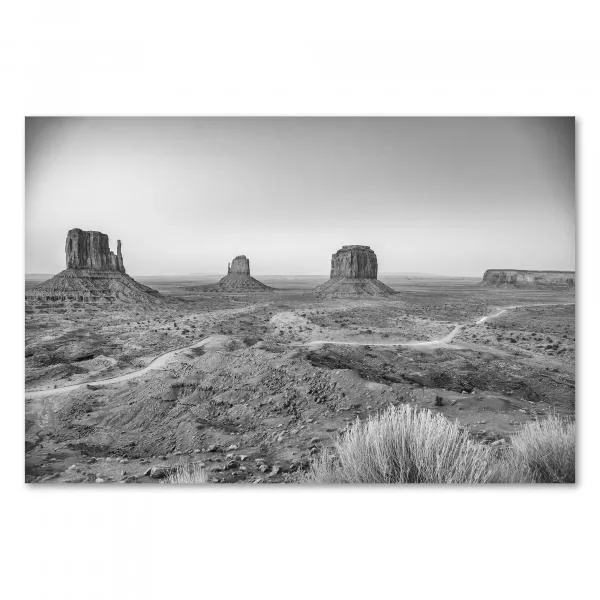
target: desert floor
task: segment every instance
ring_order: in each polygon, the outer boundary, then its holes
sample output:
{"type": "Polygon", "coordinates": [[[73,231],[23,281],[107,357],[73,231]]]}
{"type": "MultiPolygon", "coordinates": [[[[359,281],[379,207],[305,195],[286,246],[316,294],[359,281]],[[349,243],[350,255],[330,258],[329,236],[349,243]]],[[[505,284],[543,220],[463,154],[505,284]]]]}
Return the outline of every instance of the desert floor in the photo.
{"type": "Polygon", "coordinates": [[[380,279],[399,293],[383,299],[321,299],[311,289],[325,279],[257,278],[277,288],[274,292],[236,296],[206,292],[201,278],[138,278],[163,293],[165,301],[156,306],[26,304],[25,351],[26,421],[26,482],[159,482],[148,474],[151,468],[191,462],[204,463],[210,482],[300,482],[311,458],[350,423],[393,404],[410,402],[454,418],[476,438],[499,445],[522,423],[551,413],[575,415],[575,296],[553,291],[486,288],[477,279],[399,276],[380,279]]]}

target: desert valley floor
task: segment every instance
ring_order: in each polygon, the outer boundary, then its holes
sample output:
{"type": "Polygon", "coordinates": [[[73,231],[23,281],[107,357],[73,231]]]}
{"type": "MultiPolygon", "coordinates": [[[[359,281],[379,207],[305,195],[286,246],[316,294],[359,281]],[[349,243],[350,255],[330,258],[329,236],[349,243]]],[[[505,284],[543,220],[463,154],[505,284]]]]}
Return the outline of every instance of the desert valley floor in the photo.
{"type": "Polygon", "coordinates": [[[501,446],[520,424],[547,414],[575,415],[575,299],[572,293],[545,290],[483,287],[478,279],[411,276],[381,278],[398,293],[388,298],[320,299],[311,289],[326,279],[261,279],[276,290],[233,295],[209,291],[199,278],[137,278],[162,293],[164,300],[154,305],[26,303],[26,482],[159,483],[162,468],[190,462],[203,463],[210,481],[250,483],[301,482],[312,458],[349,424],[392,405],[412,403],[455,419],[477,439],[501,446]]]}

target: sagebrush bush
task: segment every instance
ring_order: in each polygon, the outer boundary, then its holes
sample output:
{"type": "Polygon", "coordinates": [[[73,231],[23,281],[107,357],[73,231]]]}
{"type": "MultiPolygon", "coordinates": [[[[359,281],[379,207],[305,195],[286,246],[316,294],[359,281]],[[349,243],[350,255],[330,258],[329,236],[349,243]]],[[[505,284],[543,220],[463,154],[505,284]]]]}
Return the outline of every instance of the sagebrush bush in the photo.
{"type": "Polygon", "coordinates": [[[514,474],[518,481],[528,483],[575,483],[575,424],[572,420],[553,415],[545,419],[528,423],[523,426],[511,439],[511,446],[505,457],[508,472],[514,474]]]}
{"type": "Polygon", "coordinates": [[[188,463],[184,464],[178,465],[176,471],[164,479],[162,483],[171,484],[196,484],[207,483],[208,477],[203,465],[196,463],[188,463]]]}
{"type": "Polygon", "coordinates": [[[570,483],[575,481],[575,422],[554,416],[525,425],[511,439],[511,443],[506,448],[495,448],[475,441],[453,421],[429,410],[420,410],[410,405],[401,405],[387,410],[362,422],[357,421],[338,437],[332,450],[325,449],[312,463],[307,479],[314,483],[542,483],[550,482],[570,483]]]}
{"type": "Polygon", "coordinates": [[[409,405],[401,405],[387,410],[362,422],[358,421],[339,437],[334,446],[333,452],[325,451],[312,465],[309,480],[320,483],[483,483],[491,480],[493,473],[493,451],[488,447],[474,441],[454,422],[428,410],[419,410],[409,405]]]}

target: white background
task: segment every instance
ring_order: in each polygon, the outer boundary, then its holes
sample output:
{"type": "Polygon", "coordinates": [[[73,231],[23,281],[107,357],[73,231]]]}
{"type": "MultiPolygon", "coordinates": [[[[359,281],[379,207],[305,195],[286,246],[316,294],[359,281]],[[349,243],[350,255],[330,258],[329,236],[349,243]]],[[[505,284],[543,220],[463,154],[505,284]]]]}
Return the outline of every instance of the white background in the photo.
{"type": "Polygon", "coordinates": [[[1,442],[2,528],[1,588],[7,598],[331,598],[596,598],[597,588],[599,398],[595,390],[598,288],[598,187],[599,153],[598,18],[589,2],[402,2],[247,1],[197,2],[114,1],[92,2],[42,1],[5,4],[0,15],[2,240],[2,429],[1,442]],[[303,489],[284,487],[184,489],[119,486],[38,487],[23,485],[23,116],[39,115],[362,114],[423,115],[576,115],[578,143],[578,486],[525,488],[385,488],[303,489]]]}

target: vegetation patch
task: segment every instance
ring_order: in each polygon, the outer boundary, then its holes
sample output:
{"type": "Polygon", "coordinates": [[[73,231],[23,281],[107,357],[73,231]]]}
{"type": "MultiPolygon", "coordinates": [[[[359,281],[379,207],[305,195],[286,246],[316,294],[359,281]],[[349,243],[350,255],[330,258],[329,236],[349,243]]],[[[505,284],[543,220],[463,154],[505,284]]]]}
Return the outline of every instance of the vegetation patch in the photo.
{"type": "Polygon", "coordinates": [[[339,436],[332,449],[325,449],[311,464],[308,480],[313,483],[445,483],[456,484],[491,483],[575,483],[575,436],[574,423],[554,415],[543,421],[529,423],[516,433],[507,448],[497,448],[473,440],[458,424],[428,410],[420,410],[408,404],[389,409],[362,422],[358,420],[339,436]]]}

